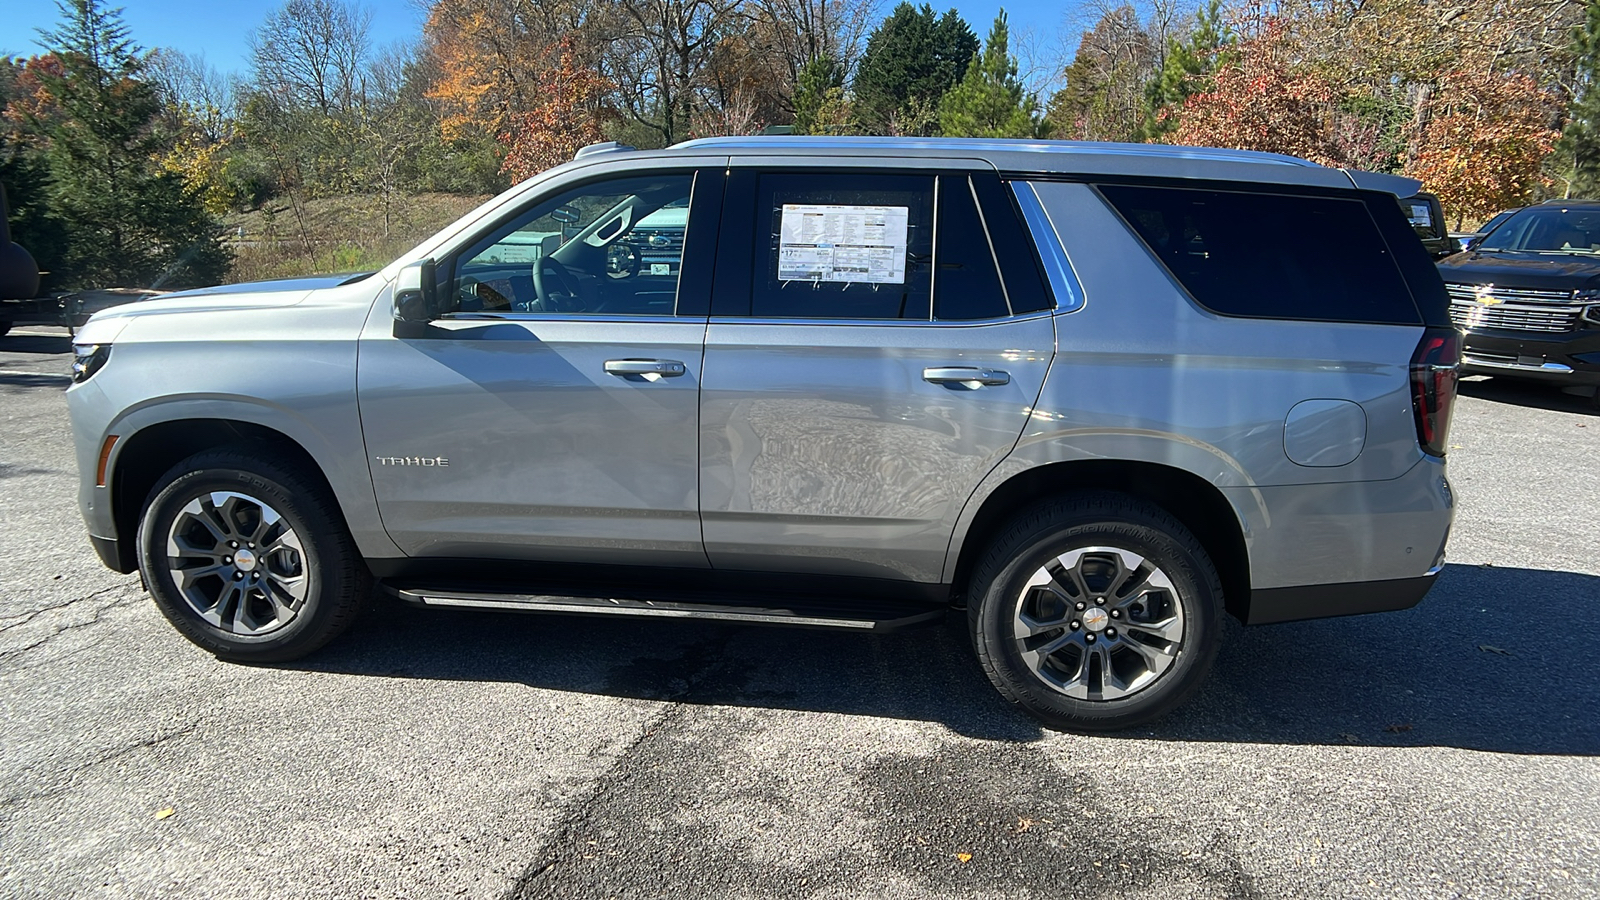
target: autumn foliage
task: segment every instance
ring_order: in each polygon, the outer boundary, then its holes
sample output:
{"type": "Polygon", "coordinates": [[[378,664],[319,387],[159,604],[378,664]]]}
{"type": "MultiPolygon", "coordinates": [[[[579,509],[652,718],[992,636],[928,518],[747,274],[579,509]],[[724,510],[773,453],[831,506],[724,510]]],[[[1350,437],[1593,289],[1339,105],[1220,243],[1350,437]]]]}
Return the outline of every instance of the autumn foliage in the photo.
{"type": "Polygon", "coordinates": [[[1329,120],[1337,89],[1317,72],[1295,68],[1294,47],[1282,20],[1271,20],[1258,36],[1241,42],[1214,75],[1214,89],[1193,94],[1183,104],[1178,126],[1168,139],[1174,143],[1201,146],[1214,146],[1288,154],[1332,165],[1343,165],[1330,143],[1329,120]]]}
{"type": "Polygon", "coordinates": [[[1572,97],[1571,27],[1581,18],[1582,6],[1563,0],[1512,0],[1447,7],[1424,0],[1373,0],[1359,5],[1327,4],[1309,0],[1238,0],[1228,12],[1235,42],[1217,42],[1214,71],[1195,81],[1203,88],[1157,112],[1169,142],[1285,153],[1334,166],[1400,173],[1416,178],[1440,196],[1454,220],[1481,220],[1502,210],[1529,202],[1551,187],[1551,154],[1564,108],[1572,97]]]}
{"type": "Polygon", "coordinates": [[[554,49],[556,57],[554,65],[540,72],[533,86],[536,102],[525,112],[512,114],[498,138],[506,149],[501,169],[515,180],[521,180],[572,158],[577,149],[606,139],[602,123],[616,116],[604,104],[611,84],[595,72],[579,64],[569,40],[563,39],[554,49]]]}
{"type": "Polygon", "coordinates": [[[1560,134],[1549,127],[1551,107],[1548,95],[1529,77],[1517,74],[1471,73],[1455,72],[1445,76],[1429,122],[1422,135],[1422,150],[1406,172],[1434,189],[1454,216],[1482,220],[1506,209],[1528,203],[1539,184],[1538,172],[1560,134]]]}

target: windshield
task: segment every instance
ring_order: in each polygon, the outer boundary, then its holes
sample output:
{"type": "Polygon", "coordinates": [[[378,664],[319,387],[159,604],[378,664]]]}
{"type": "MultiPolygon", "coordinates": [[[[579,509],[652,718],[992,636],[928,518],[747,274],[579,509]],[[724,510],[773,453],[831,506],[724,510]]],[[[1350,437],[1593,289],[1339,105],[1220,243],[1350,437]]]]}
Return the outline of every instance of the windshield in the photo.
{"type": "Polygon", "coordinates": [[[1475,249],[1483,251],[1513,251],[1600,255],[1600,207],[1565,207],[1552,205],[1529,208],[1516,213],[1479,241],[1475,249]]]}
{"type": "Polygon", "coordinates": [[[1515,210],[1500,212],[1482,225],[1477,231],[1481,235],[1486,235],[1495,230],[1499,225],[1503,223],[1515,213],[1515,210]]]}

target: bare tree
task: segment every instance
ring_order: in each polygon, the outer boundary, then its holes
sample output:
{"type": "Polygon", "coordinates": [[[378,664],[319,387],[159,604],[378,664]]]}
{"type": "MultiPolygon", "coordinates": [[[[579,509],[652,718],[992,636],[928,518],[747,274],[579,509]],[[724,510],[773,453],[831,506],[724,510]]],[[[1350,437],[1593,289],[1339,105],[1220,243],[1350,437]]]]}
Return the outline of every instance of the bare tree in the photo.
{"type": "Polygon", "coordinates": [[[231,83],[207,62],[203,54],[191,54],[171,48],[158,48],[152,52],[146,62],[146,72],[155,83],[168,107],[186,109],[209,141],[217,141],[223,139],[229,117],[233,114],[235,93],[231,83]]]}
{"type": "Polygon", "coordinates": [[[362,73],[371,51],[369,36],[372,12],[357,4],[334,0],[287,0],[250,38],[252,67],[258,87],[293,105],[313,107],[325,115],[348,111],[358,98],[362,73]]]}
{"type": "Polygon", "coordinates": [[[829,57],[840,63],[848,73],[863,48],[865,38],[879,18],[879,3],[875,0],[851,3],[844,0],[750,0],[745,14],[765,23],[775,39],[776,49],[782,56],[792,83],[804,66],[819,57],[829,57]]]}
{"type": "Polygon", "coordinates": [[[616,86],[623,113],[664,145],[687,138],[696,115],[708,106],[714,95],[708,76],[716,46],[736,26],[740,11],[740,0],[618,0],[608,17],[608,26],[603,33],[608,75],[616,86]]]}

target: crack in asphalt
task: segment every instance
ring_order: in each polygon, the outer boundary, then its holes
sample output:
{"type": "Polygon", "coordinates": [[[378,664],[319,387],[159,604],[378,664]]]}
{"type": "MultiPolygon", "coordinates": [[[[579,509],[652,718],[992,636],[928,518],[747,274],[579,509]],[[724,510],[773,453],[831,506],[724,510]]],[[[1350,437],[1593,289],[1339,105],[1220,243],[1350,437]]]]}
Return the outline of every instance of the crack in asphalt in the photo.
{"type": "Polygon", "coordinates": [[[4,463],[0,463],[0,479],[37,475],[51,475],[58,474],[56,470],[4,463]]]}
{"type": "MultiPolygon", "coordinates": [[[[93,769],[129,755],[143,749],[152,749],[162,744],[188,736],[198,729],[197,723],[183,728],[155,735],[111,750],[59,773],[62,783],[58,786],[43,790],[0,797],[0,808],[7,808],[42,799],[48,799],[70,792],[74,787],[79,776],[93,769]]],[[[19,774],[25,777],[29,770],[25,769],[19,774]]]]}
{"type": "Polygon", "coordinates": [[[27,624],[34,619],[43,614],[67,608],[71,606],[103,595],[120,589],[124,586],[115,586],[98,590],[84,596],[67,600],[60,603],[50,605],[12,616],[0,617],[0,633],[27,624]]]}
{"type": "MultiPolygon", "coordinates": [[[[61,635],[99,623],[105,614],[111,610],[135,604],[143,599],[141,594],[134,592],[120,600],[95,608],[92,618],[55,627],[47,634],[34,642],[15,648],[0,651],[0,663],[6,662],[46,645],[61,635]]],[[[127,590],[121,586],[99,590],[85,596],[22,614],[0,628],[1,634],[30,623],[42,614],[59,611],[117,590],[127,590]]]]}

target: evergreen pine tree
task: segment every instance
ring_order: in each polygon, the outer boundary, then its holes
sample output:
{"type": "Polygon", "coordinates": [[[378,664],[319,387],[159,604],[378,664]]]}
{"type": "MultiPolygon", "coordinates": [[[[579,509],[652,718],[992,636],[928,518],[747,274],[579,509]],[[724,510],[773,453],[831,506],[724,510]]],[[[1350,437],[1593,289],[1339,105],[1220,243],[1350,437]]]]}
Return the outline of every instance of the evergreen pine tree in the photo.
{"type": "Polygon", "coordinates": [[[63,19],[57,30],[39,32],[45,49],[61,62],[58,71],[40,79],[53,111],[28,123],[43,140],[50,176],[49,203],[55,216],[70,225],[63,260],[71,286],[181,286],[214,283],[225,273],[230,258],[217,239],[217,227],[198,198],[185,189],[178,175],[159,171],[155,162],[163,149],[157,130],[162,105],[155,87],[143,78],[144,55],[131,39],[118,10],[105,10],[99,0],[56,0],[63,19]]]}
{"type": "Polygon", "coordinates": [[[1567,195],[1588,198],[1600,198],[1600,0],[1588,0],[1584,24],[1574,29],[1572,51],[1576,61],[1578,85],[1569,112],[1569,120],[1556,147],[1557,156],[1571,165],[1567,195]]]}
{"type": "Polygon", "coordinates": [[[794,115],[794,134],[827,134],[836,133],[828,115],[829,109],[838,107],[843,102],[844,71],[839,62],[831,56],[821,55],[810,61],[799,73],[793,99],[794,115]]]}
{"type": "Polygon", "coordinates": [[[931,6],[924,4],[920,9],[903,1],[869,37],[853,83],[856,127],[866,134],[931,134],[937,130],[937,110],[943,95],[961,80],[978,49],[978,40],[968,24],[952,9],[937,18],[931,6]]]}
{"type": "Polygon", "coordinates": [[[1178,127],[1177,117],[1171,114],[1181,106],[1187,98],[1206,89],[1206,77],[1216,70],[1221,49],[1232,42],[1232,35],[1222,18],[1221,0],[1210,0],[1208,7],[1196,11],[1194,28],[1185,41],[1172,41],[1161,72],[1146,87],[1146,113],[1137,136],[1143,140],[1158,140],[1178,127]]]}
{"type": "Polygon", "coordinates": [[[1002,8],[995,19],[987,42],[977,60],[969,66],[962,82],[944,96],[940,105],[939,119],[942,135],[958,137],[1025,138],[1042,136],[1043,127],[1036,98],[1025,89],[1018,77],[1016,63],[1009,55],[1009,38],[1006,14],[1002,8]]]}

